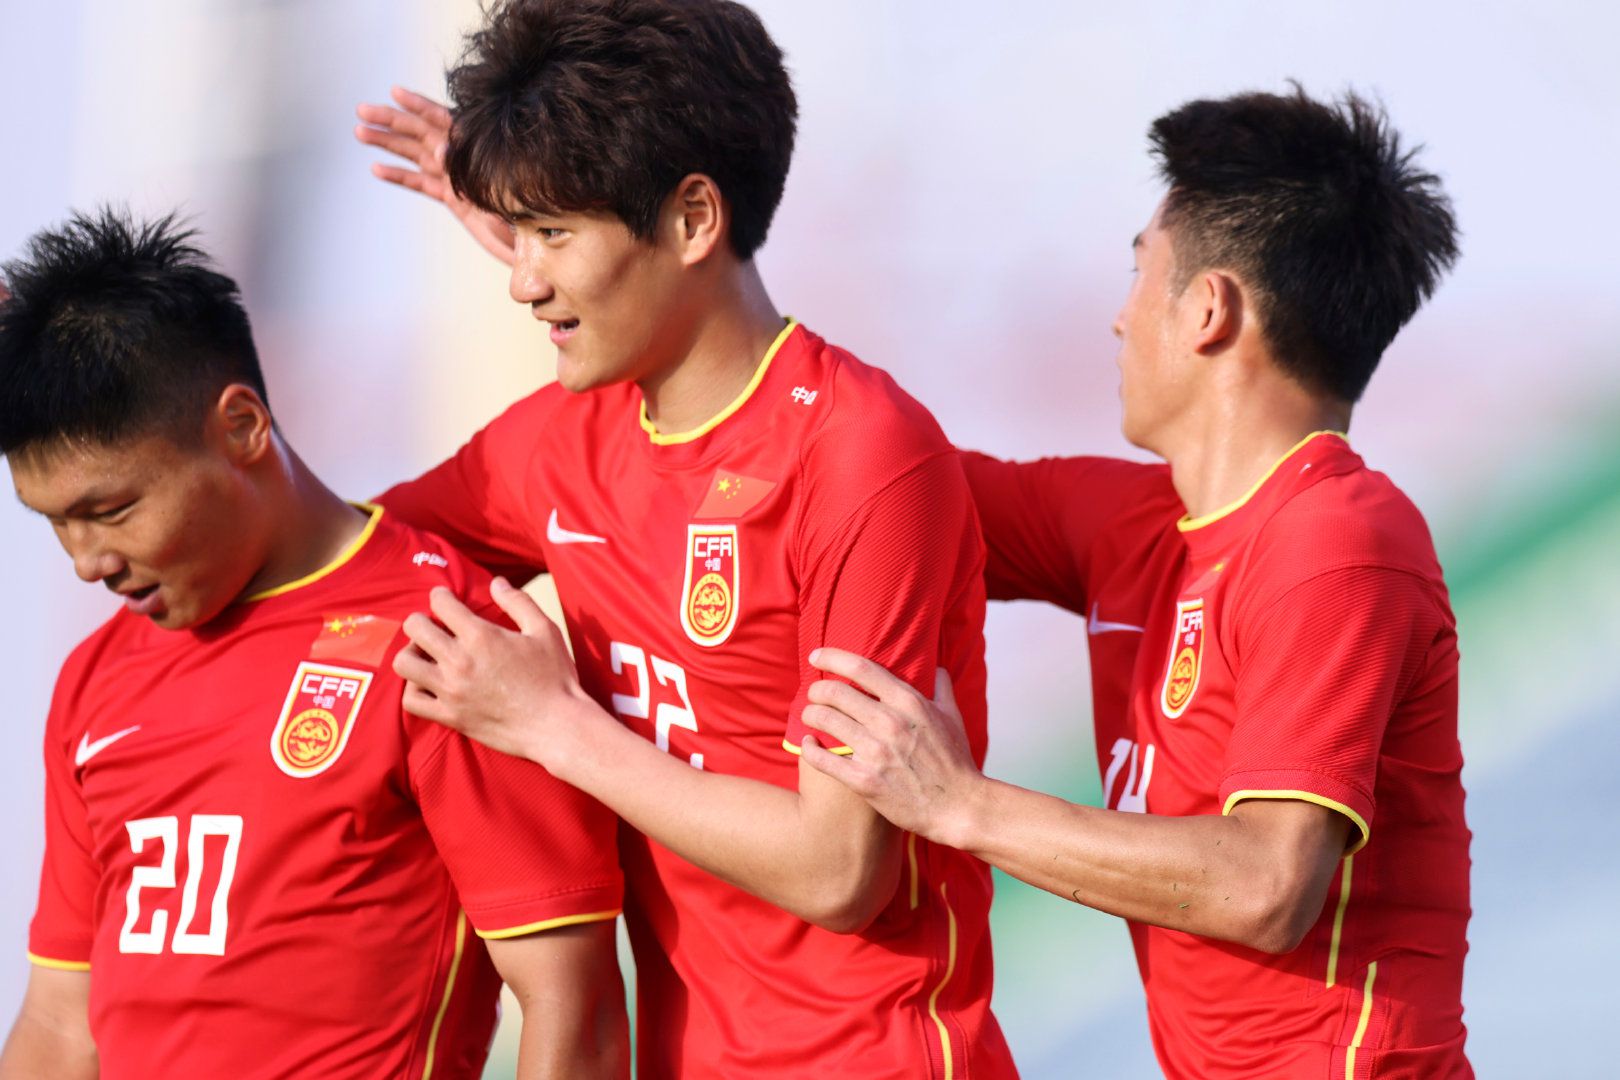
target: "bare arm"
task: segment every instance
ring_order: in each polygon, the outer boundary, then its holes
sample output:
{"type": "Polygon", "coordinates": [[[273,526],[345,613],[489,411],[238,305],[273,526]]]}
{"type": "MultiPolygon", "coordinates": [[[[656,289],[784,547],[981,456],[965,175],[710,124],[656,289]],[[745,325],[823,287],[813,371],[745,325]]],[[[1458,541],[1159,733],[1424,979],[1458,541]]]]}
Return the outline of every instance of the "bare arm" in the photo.
{"type": "Polygon", "coordinates": [[[604,803],[640,831],[717,876],[812,923],[837,932],[858,932],[882,911],[898,885],[901,859],[900,834],[859,796],[800,763],[798,791],[759,781],[705,772],[672,757],[623,726],[583,692],[557,629],[525,594],[498,580],[492,595],[521,630],[510,631],[478,618],[445,590],[434,590],[431,607],[444,627],[415,614],[404,625],[414,644],[397,655],[394,669],[409,682],[404,701],[409,712],[445,724],[494,749],[532,760],[604,803]]]}
{"type": "Polygon", "coordinates": [[[445,158],[451,126],[451,113],[442,104],[398,86],[390,92],[398,107],[366,103],[357,107],[357,115],[363,122],[354,128],[357,141],[386,151],[409,164],[373,163],[371,172],[379,179],[416,191],[443,204],[485,250],[509,266],[515,259],[514,237],[510,226],[502,219],[456,196],[445,170],[445,158]]]}
{"type": "Polygon", "coordinates": [[[616,951],[615,922],[606,921],[559,928],[532,935],[486,942],[493,962],[519,1002],[523,1016],[517,1076],[522,1080],[621,1080],[630,1074],[628,1024],[616,951]]]}
{"type": "Polygon", "coordinates": [[[88,972],[55,970],[34,965],[31,970],[21,1009],[0,1056],[0,1080],[39,1080],[42,1076],[57,1080],[95,1080],[99,1075],[99,1060],[88,1024],[88,998],[91,978],[88,972]]]}
{"type": "Polygon", "coordinates": [[[803,761],[848,785],[899,827],[970,853],[1037,887],[1110,914],[1280,953],[1294,949],[1320,915],[1335,868],[1346,849],[1350,821],[1334,811],[1300,800],[1260,800],[1240,803],[1226,816],[1171,817],[1089,808],[987,778],[974,766],[944,671],[933,703],[870,661],[836,650],[824,649],[811,659],[825,670],[849,679],[873,697],[837,681],[815,683],[805,721],[854,748],[851,757],[833,755],[806,738],[803,761]]]}

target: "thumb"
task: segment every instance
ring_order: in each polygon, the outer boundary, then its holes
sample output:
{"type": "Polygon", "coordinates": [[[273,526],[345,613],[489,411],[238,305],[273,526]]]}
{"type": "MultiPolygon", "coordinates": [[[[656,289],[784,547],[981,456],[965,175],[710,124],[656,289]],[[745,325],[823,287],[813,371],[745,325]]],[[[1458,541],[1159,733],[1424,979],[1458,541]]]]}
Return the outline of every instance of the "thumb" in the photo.
{"type": "Polygon", "coordinates": [[[934,704],[941,710],[959,719],[961,715],[957,706],[951,681],[948,671],[941,667],[936,669],[936,679],[934,699],[934,704]]]}
{"type": "Polygon", "coordinates": [[[535,601],[525,592],[509,583],[504,577],[495,577],[490,586],[491,597],[514,623],[522,634],[529,635],[541,634],[551,627],[550,621],[535,601]]]}

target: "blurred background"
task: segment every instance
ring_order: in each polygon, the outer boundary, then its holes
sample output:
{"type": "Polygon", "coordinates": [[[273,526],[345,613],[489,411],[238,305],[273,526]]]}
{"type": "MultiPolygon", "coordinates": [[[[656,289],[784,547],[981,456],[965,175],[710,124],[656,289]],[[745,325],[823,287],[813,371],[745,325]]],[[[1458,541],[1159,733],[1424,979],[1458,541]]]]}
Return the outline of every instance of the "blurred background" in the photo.
{"type": "MultiPolygon", "coordinates": [[[[1046,0],[991,5],[929,0],[760,0],[754,5],[790,58],[803,113],[794,172],[762,264],[778,304],[827,337],[896,374],[960,443],[1012,456],[1132,452],[1119,435],[1111,318],[1129,283],[1131,241],[1161,194],[1144,149],[1147,124],[1182,100],[1300,81],[1320,95],[1351,85],[1377,94],[1453,195],[1466,238],[1461,266],[1389,352],[1356,418],[1352,443],[1415,497],[1436,535],[1461,624],[1475,908],[1466,992],[1471,1054],[1481,1077],[1611,1077],[1612,977],[1620,958],[1607,904],[1620,888],[1616,848],[1620,620],[1607,613],[1620,587],[1620,270],[1617,8],[1593,3],[1403,3],[1079,5],[1046,0]]],[[[552,357],[543,330],[505,296],[505,273],[431,203],[368,176],[375,153],[352,142],[353,106],[401,82],[441,97],[443,71],[479,14],[473,0],[0,0],[0,144],[6,148],[0,253],[9,258],[32,231],[103,199],[191,214],[223,268],[243,284],[280,422],[302,454],[342,493],[361,498],[435,463],[508,402],[549,378],[552,357]]],[[[1136,967],[1121,923],[1002,878],[995,913],[998,1013],[1028,1078],[1154,1076],[1136,967]]],[[[41,844],[38,738],[58,663],[114,606],[106,592],[79,585],[43,522],[0,499],[0,574],[14,614],[0,625],[13,753],[0,757],[0,863],[8,868],[0,895],[0,1019],[12,1016],[27,974],[23,955],[41,844]]],[[[1098,798],[1082,622],[1035,606],[998,607],[989,616],[993,774],[1079,800],[1098,798]]],[[[489,1075],[511,1075],[510,1037],[501,1039],[489,1075]]]]}

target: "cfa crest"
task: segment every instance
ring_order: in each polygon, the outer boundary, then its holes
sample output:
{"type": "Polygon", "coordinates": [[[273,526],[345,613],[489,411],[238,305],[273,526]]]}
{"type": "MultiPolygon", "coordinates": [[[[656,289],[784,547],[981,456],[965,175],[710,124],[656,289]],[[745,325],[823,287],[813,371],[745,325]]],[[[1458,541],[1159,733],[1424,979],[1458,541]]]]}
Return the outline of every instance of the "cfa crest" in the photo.
{"type": "Polygon", "coordinates": [[[688,528],[685,574],[680,615],[683,628],[691,642],[704,647],[718,646],[727,640],[736,622],[739,603],[740,580],[737,525],[691,524],[688,528]]]}
{"type": "Polygon", "coordinates": [[[308,778],[321,774],[333,764],[346,747],[355,720],[373,677],[373,673],[306,661],[299,664],[271,740],[271,755],[278,768],[287,775],[296,778],[308,778]]]}
{"type": "Polygon", "coordinates": [[[1197,687],[1201,664],[1201,656],[1204,637],[1204,601],[1200,598],[1194,600],[1178,601],[1174,632],[1170,645],[1168,665],[1161,695],[1161,705],[1164,715],[1172,720],[1180,717],[1187,707],[1197,687]]]}

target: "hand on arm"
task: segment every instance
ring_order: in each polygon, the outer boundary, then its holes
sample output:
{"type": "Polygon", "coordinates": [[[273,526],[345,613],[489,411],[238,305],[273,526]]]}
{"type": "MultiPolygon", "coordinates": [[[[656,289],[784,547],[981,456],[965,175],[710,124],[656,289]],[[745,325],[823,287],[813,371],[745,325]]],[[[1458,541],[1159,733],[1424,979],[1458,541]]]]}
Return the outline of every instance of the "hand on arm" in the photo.
{"type": "Polygon", "coordinates": [[[531,935],[486,942],[492,960],[522,1009],[522,1028],[517,1075],[522,1080],[620,1080],[629,1076],[629,1035],[613,920],[562,927],[531,935]]]}
{"type": "Polygon", "coordinates": [[[805,739],[804,762],[851,788],[896,825],[937,842],[962,849],[1035,886],[1110,914],[1281,953],[1292,950],[1319,916],[1335,869],[1346,848],[1350,823],[1342,814],[1307,802],[1269,799],[1241,802],[1226,816],[1165,817],[1085,807],[986,778],[973,764],[944,672],[932,703],[874,663],[839,650],[823,648],[812,658],[817,667],[852,681],[866,693],[832,680],[813,685],[805,722],[854,748],[851,756],[832,755],[805,739]]]}
{"type": "Polygon", "coordinates": [[[0,1057],[0,1080],[33,1080],[47,1076],[61,1080],[95,1080],[99,1075],[99,1061],[88,1023],[88,999],[91,975],[87,972],[58,970],[32,966],[23,1003],[0,1057]]]}
{"type": "Polygon", "coordinates": [[[357,141],[385,150],[413,167],[387,163],[373,163],[372,174],[380,179],[416,191],[445,205],[484,249],[509,266],[516,258],[512,228],[502,219],[456,196],[444,167],[452,120],[449,110],[435,101],[397,86],[390,93],[398,107],[375,104],[361,104],[356,111],[362,122],[354,128],[357,141]]]}
{"type": "Polygon", "coordinates": [[[899,834],[855,794],[801,764],[797,792],[756,780],[704,772],[663,752],[602,709],[583,691],[559,631],[527,595],[498,579],[491,594],[519,629],[510,631],[478,617],[446,590],[434,590],[430,606],[443,627],[423,615],[413,615],[403,627],[413,644],[396,655],[395,671],[408,682],[403,704],[409,712],[447,726],[491,748],[529,759],[599,800],[644,834],[732,884],[827,929],[853,933],[871,922],[887,903],[898,881],[901,857],[899,834]]]}

